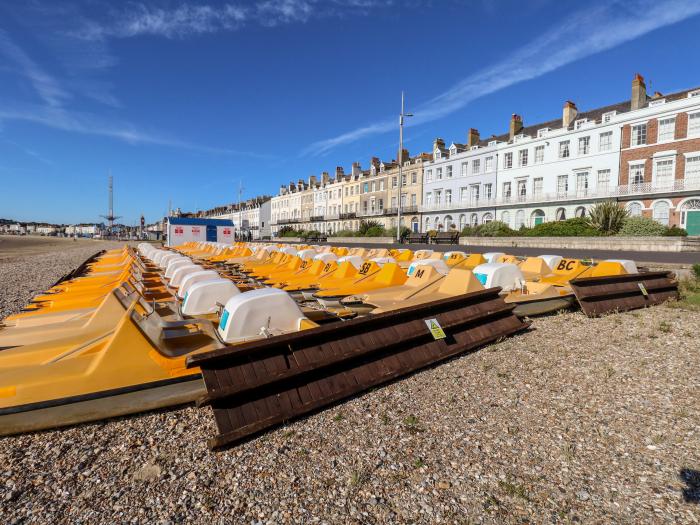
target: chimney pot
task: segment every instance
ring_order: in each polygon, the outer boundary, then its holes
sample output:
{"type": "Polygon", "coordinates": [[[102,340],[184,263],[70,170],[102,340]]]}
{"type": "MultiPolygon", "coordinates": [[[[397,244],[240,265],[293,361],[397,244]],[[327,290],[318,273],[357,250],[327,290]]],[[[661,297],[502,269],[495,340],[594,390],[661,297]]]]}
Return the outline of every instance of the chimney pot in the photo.
{"type": "Polygon", "coordinates": [[[578,111],[576,106],[574,102],[567,100],[564,104],[563,108],[562,121],[562,127],[566,129],[571,125],[576,118],[578,111]]]}
{"type": "Polygon", "coordinates": [[[646,84],[645,86],[644,78],[638,72],[634,78],[632,82],[631,105],[631,110],[639,109],[645,106],[647,101],[646,84]]]}
{"type": "Polygon", "coordinates": [[[510,140],[513,140],[514,136],[518,134],[523,128],[522,118],[520,115],[513,113],[511,117],[509,130],[509,134],[510,140]]]}
{"type": "Polygon", "coordinates": [[[470,128],[468,131],[467,140],[467,146],[470,147],[477,145],[480,139],[479,131],[478,130],[474,128],[470,128]]]}

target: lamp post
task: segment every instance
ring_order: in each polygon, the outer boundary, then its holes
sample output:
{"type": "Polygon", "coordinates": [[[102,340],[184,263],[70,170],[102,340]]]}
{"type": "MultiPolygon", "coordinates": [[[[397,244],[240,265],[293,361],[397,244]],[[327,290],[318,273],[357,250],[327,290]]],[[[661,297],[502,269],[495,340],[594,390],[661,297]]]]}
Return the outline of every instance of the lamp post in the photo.
{"type": "Polygon", "coordinates": [[[401,241],[401,207],[402,185],[403,150],[403,135],[404,117],[413,117],[413,114],[408,113],[404,113],[404,93],[402,90],[401,97],[401,110],[399,122],[399,152],[398,159],[399,163],[398,186],[397,209],[397,241],[401,241]]]}

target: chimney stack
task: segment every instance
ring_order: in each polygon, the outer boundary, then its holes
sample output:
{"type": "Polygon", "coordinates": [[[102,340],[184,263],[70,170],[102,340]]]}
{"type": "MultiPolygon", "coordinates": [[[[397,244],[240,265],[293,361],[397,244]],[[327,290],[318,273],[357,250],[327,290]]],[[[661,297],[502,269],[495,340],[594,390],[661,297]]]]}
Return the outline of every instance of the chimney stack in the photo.
{"type": "Polygon", "coordinates": [[[344,170],[342,166],[337,166],[335,170],[335,177],[337,182],[340,182],[344,177],[344,170]]]}
{"type": "Polygon", "coordinates": [[[445,149],[445,141],[441,138],[436,138],[434,141],[433,148],[433,152],[437,149],[445,149]]]}
{"type": "Polygon", "coordinates": [[[321,176],[322,184],[325,185],[329,183],[330,181],[330,176],[328,172],[324,171],[321,176]]]}
{"type": "Polygon", "coordinates": [[[562,124],[563,128],[567,128],[571,125],[578,115],[578,111],[576,106],[574,102],[570,101],[566,101],[563,107],[563,111],[562,124]]]}
{"type": "Polygon", "coordinates": [[[311,175],[309,178],[309,186],[314,187],[318,184],[318,180],[316,176],[315,175],[311,175]]]}
{"type": "Polygon", "coordinates": [[[372,157],[370,162],[370,166],[374,166],[376,170],[379,170],[380,165],[380,161],[378,157],[372,157]]]}
{"type": "Polygon", "coordinates": [[[360,162],[354,162],[352,165],[352,170],[351,175],[354,177],[358,177],[361,173],[362,171],[360,162]]]}
{"type": "Polygon", "coordinates": [[[631,105],[631,110],[641,109],[646,105],[647,97],[646,90],[646,86],[643,78],[638,72],[634,78],[632,82],[631,105]]]}
{"type": "Polygon", "coordinates": [[[397,163],[404,163],[409,160],[410,160],[410,155],[408,150],[404,148],[398,157],[397,163]]]}
{"type": "Polygon", "coordinates": [[[467,146],[471,148],[471,147],[476,145],[479,143],[480,137],[479,132],[477,129],[471,128],[468,130],[467,139],[467,146]]]}
{"type": "Polygon", "coordinates": [[[509,133],[510,140],[513,140],[515,136],[523,129],[523,124],[521,115],[516,114],[512,114],[510,122],[509,133]]]}
{"type": "Polygon", "coordinates": [[[305,183],[303,179],[299,179],[297,185],[297,189],[298,191],[302,191],[304,189],[305,183]]]}

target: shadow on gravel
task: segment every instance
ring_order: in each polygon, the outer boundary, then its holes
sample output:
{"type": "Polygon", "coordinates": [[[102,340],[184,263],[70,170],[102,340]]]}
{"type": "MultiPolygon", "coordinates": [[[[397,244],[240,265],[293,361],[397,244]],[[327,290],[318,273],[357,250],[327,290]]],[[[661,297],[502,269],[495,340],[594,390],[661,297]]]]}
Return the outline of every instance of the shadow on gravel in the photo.
{"type": "Polygon", "coordinates": [[[682,482],[685,483],[687,487],[683,489],[682,493],[685,502],[700,504],[700,471],[686,468],[680,470],[679,476],[682,482]]]}

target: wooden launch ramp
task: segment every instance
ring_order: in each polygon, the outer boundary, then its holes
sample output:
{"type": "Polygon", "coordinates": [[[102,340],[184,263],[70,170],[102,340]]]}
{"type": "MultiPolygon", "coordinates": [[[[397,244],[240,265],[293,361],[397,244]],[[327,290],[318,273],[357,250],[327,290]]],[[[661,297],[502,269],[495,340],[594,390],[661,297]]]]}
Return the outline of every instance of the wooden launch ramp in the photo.
{"type": "Polygon", "coordinates": [[[591,318],[613,312],[619,312],[642,308],[663,303],[668,300],[678,298],[678,284],[673,273],[669,271],[656,271],[612,276],[579,278],[570,281],[571,287],[584,313],[591,318]]]}
{"type": "Polygon", "coordinates": [[[232,445],[275,426],[420,369],[526,329],[530,324],[519,320],[499,295],[499,287],[294,333],[220,349],[188,357],[188,367],[201,367],[208,394],[198,401],[199,406],[211,405],[220,435],[209,440],[209,446],[214,449],[232,445]]]}

